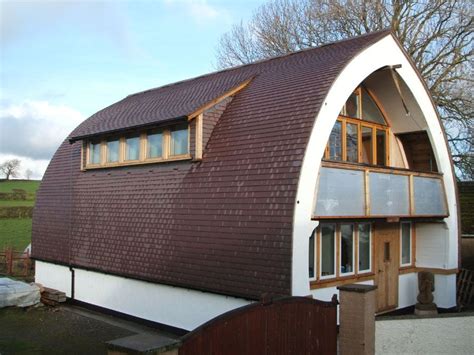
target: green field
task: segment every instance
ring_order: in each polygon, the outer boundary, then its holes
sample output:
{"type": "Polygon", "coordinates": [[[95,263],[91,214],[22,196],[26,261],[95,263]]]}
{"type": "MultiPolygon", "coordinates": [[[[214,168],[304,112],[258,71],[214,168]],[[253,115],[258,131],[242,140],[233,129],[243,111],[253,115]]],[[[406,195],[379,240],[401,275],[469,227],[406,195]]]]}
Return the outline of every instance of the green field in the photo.
{"type": "Polygon", "coordinates": [[[31,241],[32,219],[28,218],[24,218],[18,219],[0,219],[0,251],[7,247],[13,247],[15,250],[22,251],[26,248],[31,241]]]}
{"type": "MultiPolygon", "coordinates": [[[[12,247],[16,250],[21,251],[25,249],[31,241],[31,236],[32,222],[31,218],[10,218],[6,219],[0,219],[0,251],[7,247],[12,247]]],[[[0,181],[0,193],[9,193],[13,192],[13,189],[20,189],[27,192],[27,200],[0,200],[0,208],[16,207],[21,206],[34,206],[35,202],[36,192],[39,186],[40,181],[15,180],[7,181],[0,181]]]]}
{"type": "Polygon", "coordinates": [[[11,180],[7,181],[3,180],[4,181],[0,181],[0,192],[13,192],[13,189],[20,189],[24,190],[28,193],[35,194],[40,184],[40,181],[34,180],[11,180]]]}
{"type": "Polygon", "coordinates": [[[0,200],[0,207],[8,207],[27,206],[34,206],[35,202],[34,200],[0,200]]]}

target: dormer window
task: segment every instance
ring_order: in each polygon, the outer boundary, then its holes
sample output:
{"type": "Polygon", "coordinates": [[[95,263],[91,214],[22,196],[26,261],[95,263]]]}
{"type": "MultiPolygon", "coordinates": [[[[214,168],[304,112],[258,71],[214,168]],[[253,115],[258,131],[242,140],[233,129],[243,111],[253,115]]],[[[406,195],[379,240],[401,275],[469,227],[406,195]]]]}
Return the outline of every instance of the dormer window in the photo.
{"type": "Polygon", "coordinates": [[[125,137],[125,156],[124,160],[127,161],[135,161],[139,160],[140,156],[140,136],[136,135],[136,136],[125,137]]]}
{"type": "Polygon", "coordinates": [[[380,109],[373,98],[366,89],[359,86],[350,96],[342,108],[330,136],[325,154],[325,159],[335,161],[384,166],[388,165],[388,134],[389,128],[380,109]]]}
{"type": "Polygon", "coordinates": [[[180,125],[175,127],[171,130],[170,143],[170,156],[177,156],[189,153],[188,152],[188,132],[187,125],[180,125]]]}
{"type": "Polygon", "coordinates": [[[107,163],[114,163],[119,162],[120,148],[120,142],[118,139],[115,139],[107,141],[106,146],[106,159],[107,163]]]}
{"type": "Polygon", "coordinates": [[[101,162],[101,146],[102,148],[101,142],[90,142],[89,145],[89,159],[88,164],[99,165],[101,162]]]}
{"type": "Polygon", "coordinates": [[[83,168],[87,169],[92,168],[100,168],[151,163],[189,159],[191,158],[189,144],[189,127],[187,123],[160,128],[142,131],[126,135],[115,135],[109,138],[100,140],[92,140],[83,146],[86,147],[85,158],[86,163],[83,168]]]}
{"type": "Polygon", "coordinates": [[[161,131],[151,132],[147,135],[147,153],[146,158],[149,159],[153,159],[162,158],[163,154],[163,132],[160,130],[161,131]]]}

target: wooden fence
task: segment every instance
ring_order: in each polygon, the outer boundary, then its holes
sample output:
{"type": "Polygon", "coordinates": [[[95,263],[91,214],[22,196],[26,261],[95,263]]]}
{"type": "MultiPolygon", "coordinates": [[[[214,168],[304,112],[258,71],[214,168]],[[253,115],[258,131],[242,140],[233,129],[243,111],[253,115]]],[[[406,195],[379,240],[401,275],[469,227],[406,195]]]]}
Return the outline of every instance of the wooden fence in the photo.
{"type": "Polygon", "coordinates": [[[0,252],[0,274],[11,276],[15,276],[28,277],[34,275],[34,263],[32,263],[30,256],[29,251],[25,252],[20,252],[16,251],[11,248],[7,248],[2,252],[0,252]]]}
{"type": "Polygon", "coordinates": [[[181,340],[179,355],[185,355],[250,354],[266,355],[275,354],[336,354],[337,344],[337,330],[336,317],[337,301],[331,302],[325,302],[303,297],[291,297],[265,303],[261,302],[248,305],[226,313],[213,319],[184,336],[181,340]]]}

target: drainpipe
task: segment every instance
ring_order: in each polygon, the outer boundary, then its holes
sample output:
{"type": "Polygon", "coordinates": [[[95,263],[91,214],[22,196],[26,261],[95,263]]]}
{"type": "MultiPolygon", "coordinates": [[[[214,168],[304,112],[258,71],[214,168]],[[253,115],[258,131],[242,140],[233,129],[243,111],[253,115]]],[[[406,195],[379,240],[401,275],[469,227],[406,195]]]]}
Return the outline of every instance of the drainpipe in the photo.
{"type": "Polygon", "coordinates": [[[74,300],[75,294],[75,270],[70,265],[69,269],[71,272],[71,299],[74,300]]]}

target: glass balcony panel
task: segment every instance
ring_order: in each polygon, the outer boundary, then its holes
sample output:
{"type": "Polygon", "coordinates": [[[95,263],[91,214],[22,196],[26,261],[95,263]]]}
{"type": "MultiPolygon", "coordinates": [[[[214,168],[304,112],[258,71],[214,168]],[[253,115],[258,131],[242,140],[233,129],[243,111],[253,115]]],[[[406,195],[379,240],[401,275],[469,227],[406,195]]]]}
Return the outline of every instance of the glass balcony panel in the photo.
{"type": "Polygon", "coordinates": [[[319,184],[316,208],[315,212],[317,216],[362,216],[365,214],[364,190],[364,171],[340,169],[322,167],[320,171],[319,184]]]}
{"type": "Polygon", "coordinates": [[[445,201],[444,191],[442,187],[442,182],[440,179],[414,176],[414,191],[415,215],[446,215],[448,214],[445,201]]]}
{"type": "Polygon", "coordinates": [[[369,179],[370,203],[370,209],[371,215],[392,216],[400,216],[409,215],[409,177],[405,175],[401,175],[381,173],[369,172],[369,179]]]}

